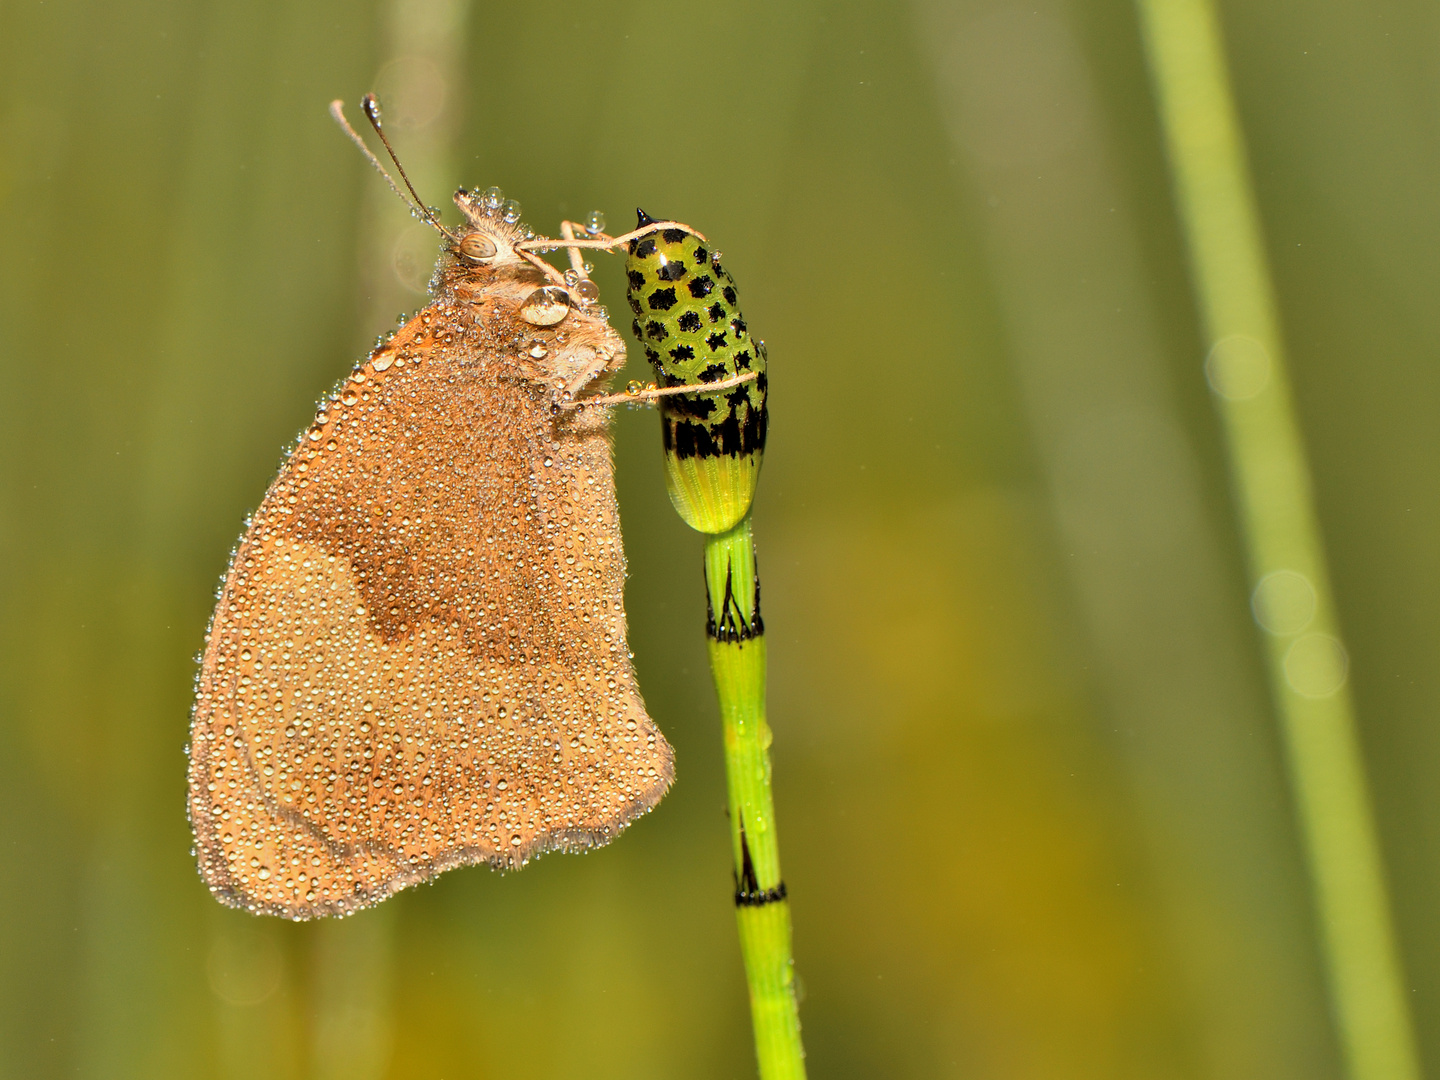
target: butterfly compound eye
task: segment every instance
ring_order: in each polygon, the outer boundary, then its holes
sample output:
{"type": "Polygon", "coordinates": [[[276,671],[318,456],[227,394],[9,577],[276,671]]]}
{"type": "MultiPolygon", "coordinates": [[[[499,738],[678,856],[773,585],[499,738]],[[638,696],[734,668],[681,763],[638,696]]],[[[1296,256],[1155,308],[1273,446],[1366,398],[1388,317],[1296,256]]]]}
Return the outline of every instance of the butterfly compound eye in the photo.
{"type": "Polygon", "coordinates": [[[459,248],[460,254],[471,261],[481,261],[494,257],[497,253],[497,247],[491,238],[477,231],[466,236],[460,241],[459,248]]]}

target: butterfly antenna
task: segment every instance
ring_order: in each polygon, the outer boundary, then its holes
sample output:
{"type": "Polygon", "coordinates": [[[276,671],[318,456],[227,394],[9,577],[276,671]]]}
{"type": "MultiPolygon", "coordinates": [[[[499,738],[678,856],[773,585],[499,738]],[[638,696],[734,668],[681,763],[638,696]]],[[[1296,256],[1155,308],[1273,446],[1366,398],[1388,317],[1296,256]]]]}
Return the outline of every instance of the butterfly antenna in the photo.
{"type": "Polygon", "coordinates": [[[458,243],[458,238],[440,222],[434,213],[420,198],[382,129],[378,102],[373,93],[362,98],[362,108],[395,165],[409,193],[409,198],[395,182],[376,155],[371,151],[362,138],[349,123],[343,112],[343,102],[337,99],[330,104],[330,114],[385,180],[398,197],[417,208],[429,224],[453,242],[458,243]]]}

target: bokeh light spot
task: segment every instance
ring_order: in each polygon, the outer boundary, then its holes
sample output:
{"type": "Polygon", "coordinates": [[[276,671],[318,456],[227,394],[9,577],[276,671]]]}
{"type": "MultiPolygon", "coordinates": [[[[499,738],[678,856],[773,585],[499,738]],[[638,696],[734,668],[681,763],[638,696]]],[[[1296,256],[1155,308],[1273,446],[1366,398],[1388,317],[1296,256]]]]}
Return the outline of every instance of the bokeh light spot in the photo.
{"type": "Polygon", "coordinates": [[[1314,618],[1316,607],[1316,593],[1311,583],[1304,575],[1292,570],[1279,570],[1266,575],[1257,585],[1252,595],[1251,605],[1256,622],[1264,629],[1275,635],[1287,635],[1299,633],[1307,627],[1314,618]]]}
{"type": "Polygon", "coordinates": [[[1260,342],[1242,335],[1233,335],[1216,342],[1205,362],[1206,378],[1214,392],[1227,400],[1236,401],[1249,400],[1259,395],[1269,383],[1271,374],[1271,360],[1267,350],[1260,342]]]}
{"type": "Polygon", "coordinates": [[[1299,694],[1308,698],[1322,698],[1331,696],[1343,686],[1348,673],[1348,655],[1342,644],[1331,636],[1316,633],[1303,636],[1292,645],[1285,658],[1284,666],[1287,682],[1299,694]]]}
{"type": "Polygon", "coordinates": [[[269,935],[250,929],[237,929],[219,937],[212,946],[207,961],[207,975],[212,991],[222,1000],[230,1004],[245,1006],[259,1004],[271,996],[279,986],[283,970],[283,959],[277,944],[269,935]]]}

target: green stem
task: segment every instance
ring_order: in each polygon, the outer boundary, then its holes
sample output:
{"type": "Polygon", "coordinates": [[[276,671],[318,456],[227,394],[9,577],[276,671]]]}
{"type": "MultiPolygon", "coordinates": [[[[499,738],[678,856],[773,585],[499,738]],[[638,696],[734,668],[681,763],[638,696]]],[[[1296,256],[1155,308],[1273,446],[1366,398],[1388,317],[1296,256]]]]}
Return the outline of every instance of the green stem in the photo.
{"type": "Polygon", "coordinates": [[[736,888],[737,921],[750,997],[760,1080],[803,1080],[805,1071],[794,986],[790,915],[781,873],[771,783],[769,748],[772,738],[765,711],[766,653],[751,525],[749,515],[726,533],[706,535],[704,559],[709,611],[709,654],[722,717],[736,888]]]}
{"type": "Polygon", "coordinates": [[[1209,341],[1207,373],[1221,410],[1259,620],[1267,632],[1267,659],[1309,860],[1333,1009],[1350,1075],[1357,1080],[1418,1080],[1419,1068],[1391,923],[1380,854],[1345,675],[1346,656],[1340,640],[1300,430],[1292,402],[1275,302],[1222,49],[1218,22],[1210,0],[1137,0],[1190,255],[1193,281],[1209,341]]]}

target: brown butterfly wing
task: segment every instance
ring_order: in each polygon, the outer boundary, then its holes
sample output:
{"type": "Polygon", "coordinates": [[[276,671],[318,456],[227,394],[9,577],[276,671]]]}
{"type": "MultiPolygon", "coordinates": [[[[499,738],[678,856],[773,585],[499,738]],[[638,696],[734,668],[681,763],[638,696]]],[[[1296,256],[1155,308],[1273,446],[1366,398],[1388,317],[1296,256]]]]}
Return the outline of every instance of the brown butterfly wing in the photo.
{"type": "Polygon", "coordinates": [[[673,776],[672,750],[646,713],[631,668],[621,596],[625,577],[606,418],[600,409],[556,414],[545,379],[563,355],[624,354],[606,324],[575,314],[549,339],[552,369],[542,372],[503,322],[495,330],[463,330],[444,304],[425,310],[344,384],[323,408],[270,488],[230,565],[207,639],[191,733],[190,808],[200,864],[211,891],[228,904],[298,919],[354,910],[457,864],[517,866],[540,851],[601,845],[663,795],[673,776]]]}

